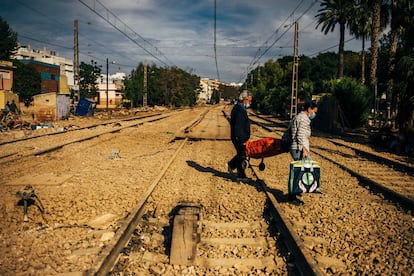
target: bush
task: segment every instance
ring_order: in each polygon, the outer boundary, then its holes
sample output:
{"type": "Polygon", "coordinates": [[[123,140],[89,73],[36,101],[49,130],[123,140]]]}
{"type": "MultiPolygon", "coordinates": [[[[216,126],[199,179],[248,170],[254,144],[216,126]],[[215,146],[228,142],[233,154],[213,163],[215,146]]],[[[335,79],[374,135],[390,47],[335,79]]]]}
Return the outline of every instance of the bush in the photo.
{"type": "Polygon", "coordinates": [[[351,128],[357,128],[363,125],[366,121],[368,117],[371,100],[369,89],[365,86],[355,79],[345,77],[336,83],[333,88],[333,96],[337,99],[343,113],[343,115],[346,119],[346,124],[351,128]]]}

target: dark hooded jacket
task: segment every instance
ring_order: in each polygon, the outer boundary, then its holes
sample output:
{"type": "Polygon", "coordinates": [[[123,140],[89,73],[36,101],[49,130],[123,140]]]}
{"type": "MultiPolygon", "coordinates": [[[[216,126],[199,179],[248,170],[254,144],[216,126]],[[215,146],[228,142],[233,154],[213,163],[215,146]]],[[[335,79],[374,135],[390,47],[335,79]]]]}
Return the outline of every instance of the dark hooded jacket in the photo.
{"type": "Polygon", "coordinates": [[[230,124],[231,130],[231,140],[235,143],[244,143],[248,140],[250,139],[250,124],[246,110],[244,106],[239,102],[235,104],[231,112],[230,124]]]}

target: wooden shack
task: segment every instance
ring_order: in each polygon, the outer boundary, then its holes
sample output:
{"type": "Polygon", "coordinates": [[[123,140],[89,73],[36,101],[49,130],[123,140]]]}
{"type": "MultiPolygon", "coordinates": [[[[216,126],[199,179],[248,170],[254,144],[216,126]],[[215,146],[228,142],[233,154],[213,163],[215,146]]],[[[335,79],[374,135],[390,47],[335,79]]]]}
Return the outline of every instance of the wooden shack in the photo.
{"type": "Polygon", "coordinates": [[[38,94],[34,96],[34,114],[35,120],[42,122],[47,122],[60,120],[69,118],[70,112],[70,100],[68,95],[51,92],[51,93],[38,94]]]}

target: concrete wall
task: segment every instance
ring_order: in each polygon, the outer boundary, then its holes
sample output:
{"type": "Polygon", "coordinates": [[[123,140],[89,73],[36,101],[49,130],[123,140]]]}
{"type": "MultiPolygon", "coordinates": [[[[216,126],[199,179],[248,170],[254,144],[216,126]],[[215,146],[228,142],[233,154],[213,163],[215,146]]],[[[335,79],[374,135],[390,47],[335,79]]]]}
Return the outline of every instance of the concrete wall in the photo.
{"type": "Polygon", "coordinates": [[[34,110],[35,120],[39,121],[44,122],[54,121],[68,118],[70,114],[70,100],[68,95],[61,94],[57,94],[52,92],[52,93],[39,94],[34,96],[34,110]]]}

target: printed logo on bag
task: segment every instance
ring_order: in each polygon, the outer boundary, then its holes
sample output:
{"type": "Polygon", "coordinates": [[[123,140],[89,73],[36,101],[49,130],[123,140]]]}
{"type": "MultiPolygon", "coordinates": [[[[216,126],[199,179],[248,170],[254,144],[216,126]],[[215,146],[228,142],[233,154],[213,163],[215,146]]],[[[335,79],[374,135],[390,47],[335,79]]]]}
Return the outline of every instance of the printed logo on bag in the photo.
{"type": "Polygon", "coordinates": [[[315,178],[314,177],[313,173],[309,172],[305,172],[299,181],[298,185],[302,192],[309,192],[309,193],[313,192],[318,188],[318,184],[315,178]],[[305,187],[306,186],[308,187],[305,187]]]}

